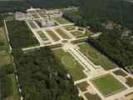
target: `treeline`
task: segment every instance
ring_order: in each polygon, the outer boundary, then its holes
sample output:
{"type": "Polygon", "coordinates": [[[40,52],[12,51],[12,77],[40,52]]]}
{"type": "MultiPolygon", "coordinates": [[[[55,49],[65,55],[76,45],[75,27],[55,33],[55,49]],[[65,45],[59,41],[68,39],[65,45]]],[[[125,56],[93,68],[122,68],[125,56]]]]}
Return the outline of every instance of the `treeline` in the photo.
{"type": "Polygon", "coordinates": [[[71,6],[75,6],[79,3],[78,2],[77,0],[27,0],[28,3],[34,7],[46,8],[50,9],[48,8],[62,8],[71,6]]]}
{"type": "Polygon", "coordinates": [[[7,26],[9,34],[10,42],[11,46],[14,48],[22,48],[31,46],[38,45],[38,41],[36,39],[34,35],[28,27],[24,21],[18,21],[12,20],[14,21],[7,21],[7,26]]]}
{"type": "Polygon", "coordinates": [[[116,23],[122,24],[122,25],[133,29],[133,12],[132,14],[133,7],[133,3],[131,3],[125,0],[80,0],[79,3],[80,1],[79,5],[80,3],[79,7],[80,5],[80,10],[82,17],[88,21],[92,22],[93,21],[97,21],[95,22],[99,21],[112,20],[116,23]]]}
{"type": "Polygon", "coordinates": [[[54,56],[52,52],[49,48],[41,48],[40,50],[32,51],[33,52],[24,53],[20,50],[14,50],[13,53],[17,70],[17,72],[19,79],[20,87],[22,90],[22,94],[21,94],[24,98],[26,100],[80,100],[78,96],[78,92],[76,88],[75,89],[73,81],[71,78],[67,77],[67,73],[63,66],[58,61],[54,56]]]}
{"type": "Polygon", "coordinates": [[[19,1],[15,0],[17,1],[12,0],[14,1],[11,0],[7,1],[9,0],[5,1],[1,0],[3,1],[0,1],[0,13],[10,12],[23,11],[24,11],[30,7],[30,5],[26,2],[22,0],[17,0],[19,1]]]}
{"type": "Polygon", "coordinates": [[[125,0],[79,0],[78,3],[79,1],[78,5],[80,9],[78,10],[81,10],[77,13],[73,12],[65,12],[65,17],[70,19],[71,20],[72,20],[80,25],[84,26],[88,26],[88,25],[93,27],[97,29],[98,27],[99,29],[101,28],[100,24],[109,20],[114,21],[114,22],[122,25],[131,29],[133,29],[133,12],[132,14],[133,7],[133,3],[128,2],[125,0]],[[72,17],[75,16],[74,18],[72,17]]]}
{"type": "Polygon", "coordinates": [[[31,7],[42,8],[48,8],[46,9],[55,8],[62,8],[72,6],[76,6],[78,4],[77,0],[14,0],[16,1],[12,0],[8,0],[10,1],[0,1],[0,13],[5,12],[13,12],[20,11],[24,11],[29,8],[31,7]]]}

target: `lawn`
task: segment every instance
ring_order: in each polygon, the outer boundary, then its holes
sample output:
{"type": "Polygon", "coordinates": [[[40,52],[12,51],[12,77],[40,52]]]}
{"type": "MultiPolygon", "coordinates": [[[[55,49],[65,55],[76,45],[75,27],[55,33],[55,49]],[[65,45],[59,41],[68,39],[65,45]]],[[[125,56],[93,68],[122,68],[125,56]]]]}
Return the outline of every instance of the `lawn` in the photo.
{"type": "Polygon", "coordinates": [[[3,28],[2,26],[0,29],[0,50],[8,50],[8,46],[7,39],[5,38],[7,38],[3,28]]]}
{"type": "Polygon", "coordinates": [[[64,26],[65,29],[69,31],[71,31],[75,30],[76,27],[72,25],[68,26],[64,26]]]}
{"type": "Polygon", "coordinates": [[[1,79],[1,96],[2,100],[19,100],[20,99],[18,89],[17,83],[15,77],[15,75],[13,74],[8,74],[3,77],[1,77],[0,81],[1,79]]]}
{"type": "Polygon", "coordinates": [[[6,65],[10,64],[11,60],[10,61],[10,57],[7,51],[0,51],[0,66],[6,65]]]}
{"type": "Polygon", "coordinates": [[[59,18],[55,18],[56,21],[60,24],[66,24],[71,23],[69,21],[64,18],[60,17],[59,18]]]}
{"type": "Polygon", "coordinates": [[[77,84],[77,87],[83,92],[85,92],[86,91],[88,86],[90,85],[85,81],[86,82],[84,82],[77,84]]]}
{"type": "Polygon", "coordinates": [[[83,68],[70,54],[65,52],[61,49],[56,50],[54,52],[55,56],[59,59],[64,66],[67,71],[68,69],[68,71],[72,76],[75,81],[78,80],[79,80],[86,77],[84,73],[83,72],[83,68]]]}
{"type": "Polygon", "coordinates": [[[126,89],[125,86],[121,84],[118,80],[111,75],[109,74],[105,75],[101,77],[99,77],[97,78],[92,80],[92,82],[101,93],[105,96],[109,96],[119,92],[125,89],[126,89]]]}
{"type": "Polygon", "coordinates": [[[94,95],[89,93],[85,93],[85,98],[86,96],[87,100],[101,100],[99,96],[96,94],[94,95]]]}
{"type": "Polygon", "coordinates": [[[89,33],[87,32],[83,33],[82,31],[75,31],[71,32],[71,33],[78,38],[85,37],[89,36],[89,33]]]}
{"type": "Polygon", "coordinates": [[[63,38],[66,39],[70,39],[70,38],[62,29],[58,28],[57,30],[56,28],[56,32],[63,38]]]}
{"type": "Polygon", "coordinates": [[[126,80],[127,80],[126,83],[129,87],[133,87],[133,78],[131,77],[127,77],[126,80]]]}
{"type": "Polygon", "coordinates": [[[51,37],[54,41],[59,41],[61,39],[51,30],[46,30],[46,31],[51,37]]]}
{"type": "Polygon", "coordinates": [[[117,75],[123,76],[124,77],[128,75],[123,71],[120,69],[113,72],[113,73],[117,75]]]}
{"type": "Polygon", "coordinates": [[[90,45],[88,43],[84,43],[79,45],[80,49],[81,52],[85,54],[83,55],[86,55],[93,63],[97,65],[100,65],[106,70],[112,69],[118,66],[111,61],[105,56],[98,51],[90,45]]]}
{"type": "Polygon", "coordinates": [[[11,80],[12,85],[11,83],[12,95],[8,98],[11,98],[8,100],[19,100],[20,97],[19,96],[18,88],[16,78],[15,80],[15,75],[14,74],[10,74],[9,76],[11,80]]]}
{"type": "Polygon", "coordinates": [[[38,27],[32,22],[34,21],[28,21],[30,25],[33,29],[36,29],[38,27]]]}
{"type": "Polygon", "coordinates": [[[42,31],[39,31],[37,32],[39,36],[40,36],[43,41],[47,41],[48,39],[42,31]]]}

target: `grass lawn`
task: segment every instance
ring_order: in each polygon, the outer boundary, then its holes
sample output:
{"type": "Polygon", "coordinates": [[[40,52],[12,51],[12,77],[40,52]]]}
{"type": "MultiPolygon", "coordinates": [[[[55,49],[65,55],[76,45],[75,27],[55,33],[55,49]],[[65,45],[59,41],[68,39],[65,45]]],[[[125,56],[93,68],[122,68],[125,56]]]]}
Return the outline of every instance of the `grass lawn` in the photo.
{"type": "Polygon", "coordinates": [[[108,74],[101,77],[99,77],[97,78],[92,80],[92,82],[101,93],[105,96],[109,96],[116,93],[121,91],[125,89],[126,89],[124,85],[122,84],[116,79],[112,76],[112,75],[108,74]]]}
{"type": "Polygon", "coordinates": [[[8,78],[7,77],[9,84],[7,84],[11,86],[6,86],[5,84],[5,88],[7,89],[7,87],[11,87],[8,89],[11,89],[7,91],[10,91],[10,96],[7,97],[6,100],[19,100],[20,99],[18,90],[17,83],[15,77],[15,75],[14,74],[10,74],[7,76],[8,78]]]}
{"type": "Polygon", "coordinates": [[[114,74],[123,76],[123,77],[127,76],[127,75],[124,71],[120,70],[117,70],[113,72],[114,74]]]}
{"type": "Polygon", "coordinates": [[[58,28],[57,30],[56,28],[56,32],[63,38],[66,39],[70,39],[70,38],[63,30],[58,28]]]}
{"type": "Polygon", "coordinates": [[[83,67],[68,53],[65,52],[61,49],[56,50],[54,52],[55,56],[59,59],[66,69],[67,71],[68,69],[68,71],[72,76],[75,81],[78,80],[79,80],[86,77],[84,73],[81,71],[83,71],[83,67]]]}
{"type": "Polygon", "coordinates": [[[15,77],[15,75],[14,74],[10,74],[9,77],[11,80],[12,85],[11,83],[12,95],[7,99],[10,100],[19,100],[19,94],[17,84],[15,77]]]}
{"type": "Polygon", "coordinates": [[[0,51],[3,50],[8,50],[8,46],[7,39],[5,38],[7,38],[4,32],[4,31],[3,27],[0,27],[0,51]]]}
{"type": "Polygon", "coordinates": [[[37,15],[39,14],[34,13],[31,15],[35,18],[41,18],[37,15]]]}
{"type": "Polygon", "coordinates": [[[88,32],[84,33],[81,31],[75,31],[71,32],[71,33],[78,38],[85,37],[89,36],[89,33],[88,32]]]}
{"type": "Polygon", "coordinates": [[[85,98],[86,96],[87,100],[101,100],[99,96],[97,94],[93,95],[89,93],[85,93],[85,98]]]}
{"type": "Polygon", "coordinates": [[[82,83],[77,84],[78,88],[83,92],[87,90],[87,87],[90,85],[86,82],[82,82],[82,83]]]}
{"type": "Polygon", "coordinates": [[[47,41],[48,39],[42,31],[39,31],[37,32],[43,41],[47,41]]]}
{"type": "Polygon", "coordinates": [[[30,25],[33,29],[36,29],[37,27],[32,21],[28,21],[30,25]]]}
{"type": "Polygon", "coordinates": [[[56,21],[60,24],[66,24],[71,23],[69,21],[64,18],[60,17],[59,18],[55,18],[56,21]]]}
{"type": "Polygon", "coordinates": [[[72,25],[68,26],[64,26],[65,29],[69,31],[75,30],[76,27],[72,25]]]}
{"type": "Polygon", "coordinates": [[[11,63],[11,60],[9,55],[7,51],[0,51],[0,66],[6,65],[11,63]]]}
{"type": "Polygon", "coordinates": [[[126,80],[127,80],[126,83],[129,87],[133,87],[133,78],[129,77],[127,77],[126,80]]]}
{"type": "Polygon", "coordinates": [[[79,45],[80,49],[81,52],[85,54],[83,55],[86,55],[93,63],[97,65],[100,65],[106,70],[112,69],[118,66],[111,61],[105,56],[98,51],[90,45],[88,43],[84,43],[79,45]]]}
{"type": "Polygon", "coordinates": [[[54,41],[59,41],[60,39],[54,32],[50,30],[46,30],[47,33],[51,36],[54,41]]]}

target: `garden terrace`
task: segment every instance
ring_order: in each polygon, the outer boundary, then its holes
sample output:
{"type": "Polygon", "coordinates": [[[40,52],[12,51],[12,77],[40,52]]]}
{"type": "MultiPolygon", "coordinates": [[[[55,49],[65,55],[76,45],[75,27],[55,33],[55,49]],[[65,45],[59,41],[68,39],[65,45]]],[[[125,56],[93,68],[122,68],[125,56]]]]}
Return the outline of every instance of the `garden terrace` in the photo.
{"type": "Polygon", "coordinates": [[[64,66],[67,71],[68,69],[68,71],[72,76],[75,81],[78,80],[79,80],[86,77],[86,76],[83,72],[84,68],[72,57],[69,53],[65,52],[61,49],[58,49],[54,51],[54,52],[56,56],[64,66]]]}
{"type": "Polygon", "coordinates": [[[78,88],[82,91],[84,91],[82,92],[86,91],[89,85],[87,82],[83,82],[78,84],[77,83],[78,88]]]}
{"type": "Polygon", "coordinates": [[[124,71],[120,70],[117,70],[113,72],[114,74],[123,76],[123,77],[127,76],[127,75],[124,71]]]}
{"type": "Polygon", "coordinates": [[[133,87],[133,78],[131,77],[127,77],[126,79],[126,83],[129,87],[133,87]]]}
{"type": "Polygon", "coordinates": [[[59,41],[60,40],[58,36],[51,30],[46,30],[47,33],[51,36],[54,41],[59,41]]]}
{"type": "Polygon", "coordinates": [[[47,41],[49,39],[45,36],[44,32],[40,31],[37,32],[39,36],[40,36],[43,41],[47,41]]]}
{"type": "Polygon", "coordinates": [[[99,96],[96,94],[85,93],[85,98],[86,96],[87,100],[101,100],[99,96]]]}
{"type": "Polygon", "coordinates": [[[58,28],[57,30],[56,28],[56,32],[63,38],[66,39],[70,39],[70,38],[62,29],[58,28]]]}
{"type": "Polygon", "coordinates": [[[71,32],[71,33],[78,38],[85,37],[89,36],[90,35],[89,32],[85,32],[85,33],[81,31],[75,31],[71,32]]]}
{"type": "Polygon", "coordinates": [[[21,48],[28,47],[36,45],[38,45],[38,42],[32,33],[30,29],[29,29],[24,21],[8,21],[7,24],[8,31],[9,33],[10,43],[13,48],[21,48]]]}
{"type": "Polygon", "coordinates": [[[105,56],[98,51],[90,45],[88,43],[84,43],[79,45],[81,53],[82,52],[85,56],[86,54],[86,58],[87,56],[89,60],[90,59],[93,63],[97,65],[101,65],[105,70],[108,70],[116,67],[118,66],[111,61],[105,56]]]}
{"type": "Polygon", "coordinates": [[[92,82],[101,93],[105,96],[109,96],[119,92],[125,89],[126,89],[124,85],[119,82],[116,78],[109,74],[102,76],[92,80],[92,82]]]}
{"type": "Polygon", "coordinates": [[[68,25],[70,26],[64,26],[65,29],[69,31],[72,31],[76,29],[76,27],[72,25],[68,25]]]}
{"type": "Polygon", "coordinates": [[[56,21],[60,24],[66,24],[71,23],[69,21],[64,18],[60,17],[59,18],[55,18],[56,21]]]}

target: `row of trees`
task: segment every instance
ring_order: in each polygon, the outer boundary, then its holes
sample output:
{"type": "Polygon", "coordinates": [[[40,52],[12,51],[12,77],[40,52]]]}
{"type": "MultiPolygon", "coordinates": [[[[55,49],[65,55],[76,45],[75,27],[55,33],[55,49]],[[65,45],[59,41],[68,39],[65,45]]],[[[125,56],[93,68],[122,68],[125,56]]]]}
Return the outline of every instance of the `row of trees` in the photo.
{"type": "Polygon", "coordinates": [[[67,73],[65,69],[64,71],[64,68],[53,55],[49,48],[41,48],[40,50],[32,51],[33,52],[24,53],[20,50],[14,50],[13,53],[14,56],[19,78],[20,87],[22,90],[22,94],[25,100],[79,100],[78,93],[77,89],[74,86],[73,80],[67,77],[67,73]]]}
{"type": "Polygon", "coordinates": [[[7,26],[9,34],[10,42],[11,46],[14,48],[22,48],[30,46],[37,45],[38,43],[38,42],[31,31],[28,27],[24,21],[17,21],[13,20],[15,21],[7,21],[7,26]]]}

